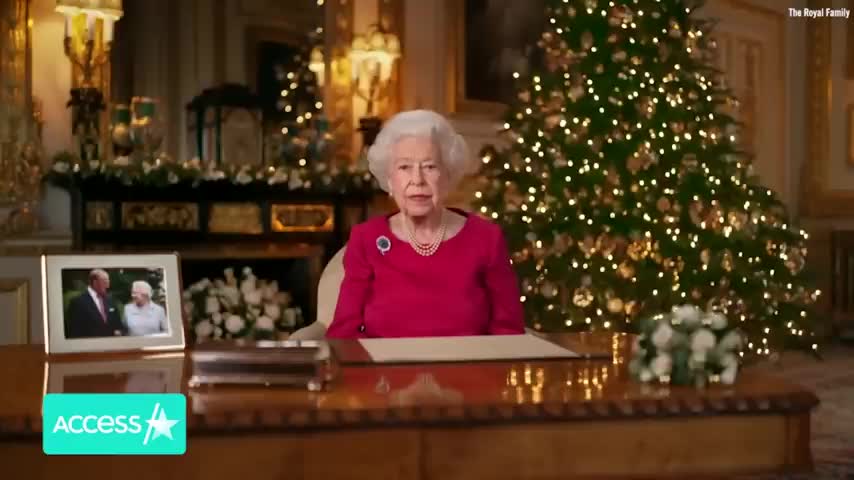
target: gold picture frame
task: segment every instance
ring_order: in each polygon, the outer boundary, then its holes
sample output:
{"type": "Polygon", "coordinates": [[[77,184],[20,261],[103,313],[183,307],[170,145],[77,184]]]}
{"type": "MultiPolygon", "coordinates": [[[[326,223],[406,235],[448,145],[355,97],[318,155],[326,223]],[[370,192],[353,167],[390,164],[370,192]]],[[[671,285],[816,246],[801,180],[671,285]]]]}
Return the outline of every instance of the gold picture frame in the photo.
{"type": "Polygon", "coordinates": [[[302,204],[296,205],[278,204],[271,207],[271,223],[273,232],[330,232],[334,231],[335,225],[335,215],[333,205],[315,204],[302,204]]]}
{"type": "Polygon", "coordinates": [[[14,325],[14,344],[29,344],[31,339],[30,326],[31,317],[30,308],[30,283],[29,279],[23,278],[5,278],[0,280],[0,294],[10,294],[14,297],[15,309],[15,314],[12,318],[14,325]]]}

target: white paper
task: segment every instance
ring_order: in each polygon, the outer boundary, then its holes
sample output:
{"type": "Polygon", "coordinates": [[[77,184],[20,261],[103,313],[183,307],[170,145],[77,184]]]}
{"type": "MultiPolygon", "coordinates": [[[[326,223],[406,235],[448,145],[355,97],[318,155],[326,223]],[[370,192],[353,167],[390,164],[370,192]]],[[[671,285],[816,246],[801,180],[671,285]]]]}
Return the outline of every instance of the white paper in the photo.
{"type": "Polygon", "coordinates": [[[578,354],[531,334],[517,335],[403,338],[373,339],[359,339],[360,343],[370,355],[374,362],[438,362],[535,359],[562,358],[578,358],[578,354]]]}

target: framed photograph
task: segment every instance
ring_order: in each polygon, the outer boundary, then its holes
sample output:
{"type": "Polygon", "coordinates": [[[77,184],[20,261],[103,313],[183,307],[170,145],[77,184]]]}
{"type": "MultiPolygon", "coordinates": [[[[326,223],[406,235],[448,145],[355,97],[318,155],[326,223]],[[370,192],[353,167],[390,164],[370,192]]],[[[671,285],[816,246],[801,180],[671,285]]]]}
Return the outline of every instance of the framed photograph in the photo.
{"type": "Polygon", "coordinates": [[[42,294],[46,337],[45,348],[47,354],[81,352],[184,349],[185,345],[185,332],[183,322],[179,259],[178,254],[138,254],[94,255],[42,255],[42,294]]]}
{"type": "Polygon", "coordinates": [[[106,360],[86,362],[45,362],[45,393],[181,393],[183,384],[184,353],[176,354],[165,354],[130,360],[106,360]]]}
{"type": "Polygon", "coordinates": [[[460,114],[480,114],[498,118],[519,92],[512,73],[516,72],[526,75],[545,63],[537,44],[546,25],[545,5],[543,0],[533,0],[522,2],[507,0],[447,0],[448,22],[454,30],[448,53],[455,74],[453,80],[451,111],[460,114]]]}

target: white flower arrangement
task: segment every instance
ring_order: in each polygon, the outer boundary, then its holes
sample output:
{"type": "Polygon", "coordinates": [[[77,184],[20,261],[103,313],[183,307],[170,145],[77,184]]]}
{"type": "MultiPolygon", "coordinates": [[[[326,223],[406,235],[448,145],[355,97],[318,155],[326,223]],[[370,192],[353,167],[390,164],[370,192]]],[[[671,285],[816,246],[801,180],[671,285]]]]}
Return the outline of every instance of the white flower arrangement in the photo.
{"type": "Polygon", "coordinates": [[[642,322],[640,332],[633,345],[632,359],[629,366],[630,372],[635,379],[645,383],[654,382],[677,385],[703,385],[713,383],[731,384],[735,382],[739,366],[739,356],[744,342],[741,333],[731,325],[722,313],[713,311],[705,312],[693,305],[677,306],[670,313],[657,315],[642,322]]]}
{"type": "Polygon", "coordinates": [[[299,327],[303,323],[301,307],[292,306],[292,298],[288,292],[280,291],[276,281],[258,280],[249,267],[244,267],[239,282],[232,267],[224,270],[224,278],[212,281],[206,278],[190,286],[183,294],[185,314],[190,320],[192,331],[197,341],[245,338],[261,340],[266,339],[277,339],[299,327]]]}

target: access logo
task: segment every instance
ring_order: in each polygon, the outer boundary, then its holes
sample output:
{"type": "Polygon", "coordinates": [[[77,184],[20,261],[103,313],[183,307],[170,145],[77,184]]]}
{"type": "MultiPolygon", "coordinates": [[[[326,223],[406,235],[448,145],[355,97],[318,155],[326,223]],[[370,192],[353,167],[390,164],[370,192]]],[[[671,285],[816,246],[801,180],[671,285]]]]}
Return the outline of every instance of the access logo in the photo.
{"type": "Polygon", "coordinates": [[[48,455],[183,455],[186,450],[186,397],[181,394],[46,394],[43,401],[43,452],[48,455]]]}

